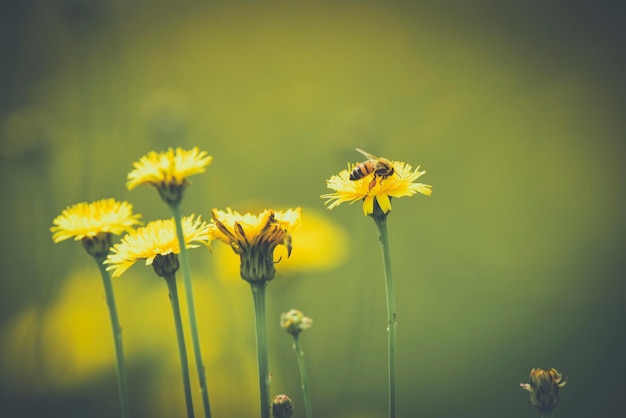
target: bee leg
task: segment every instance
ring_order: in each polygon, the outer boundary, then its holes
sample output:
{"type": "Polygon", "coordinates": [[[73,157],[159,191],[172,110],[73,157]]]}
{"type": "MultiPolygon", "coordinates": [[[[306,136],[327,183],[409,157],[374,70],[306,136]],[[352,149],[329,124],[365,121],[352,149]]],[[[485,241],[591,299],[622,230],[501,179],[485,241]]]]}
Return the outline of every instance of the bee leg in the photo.
{"type": "Polygon", "coordinates": [[[371,191],[371,189],[375,186],[376,182],[376,176],[374,176],[374,177],[370,183],[369,184],[369,190],[367,191],[371,191]]]}

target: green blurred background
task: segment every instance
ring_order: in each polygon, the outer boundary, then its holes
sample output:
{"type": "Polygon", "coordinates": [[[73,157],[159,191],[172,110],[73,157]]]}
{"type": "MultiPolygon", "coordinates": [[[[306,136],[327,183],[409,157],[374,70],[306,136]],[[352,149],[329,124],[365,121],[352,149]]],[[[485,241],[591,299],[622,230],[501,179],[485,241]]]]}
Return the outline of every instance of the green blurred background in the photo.
{"type": "MultiPolygon", "coordinates": [[[[215,157],[206,173],[193,177],[183,205],[184,213],[199,213],[209,220],[211,208],[255,211],[303,206],[303,228],[294,238],[294,258],[281,264],[267,294],[272,394],[289,393],[297,404],[296,417],[304,417],[296,363],[289,337],[277,326],[280,313],[295,307],[314,318],[314,327],[302,335],[316,416],[329,418],[384,417],[387,409],[385,304],[381,257],[374,223],[362,215],[360,204],[324,210],[325,180],[361,157],[353,147],[425,168],[424,182],[433,185],[433,196],[396,199],[389,223],[398,317],[398,409],[400,417],[538,417],[520,387],[533,367],[557,369],[569,376],[557,417],[623,417],[626,410],[624,239],[624,19],[616,3],[479,1],[471,2],[279,1],[275,2],[63,1],[4,2],[0,9],[0,147],[2,279],[0,283],[0,408],[2,417],[113,417],[119,415],[109,322],[97,267],[76,242],[52,243],[49,226],[67,205],[109,197],[130,201],[146,221],[170,216],[153,188],[125,189],[125,179],[134,162],[150,150],[197,146],[215,157]]],[[[248,286],[236,277],[236,259],[227,247],[214,243],[214,253],[194,249],[191,260],[214,417],[258,417],[252,300],[248,286]]],[[[140,417],[173,417],[185,415],[173,326],[165,283],[139,264],[114,282],[124,331],[133,412],[140,417]]]]}

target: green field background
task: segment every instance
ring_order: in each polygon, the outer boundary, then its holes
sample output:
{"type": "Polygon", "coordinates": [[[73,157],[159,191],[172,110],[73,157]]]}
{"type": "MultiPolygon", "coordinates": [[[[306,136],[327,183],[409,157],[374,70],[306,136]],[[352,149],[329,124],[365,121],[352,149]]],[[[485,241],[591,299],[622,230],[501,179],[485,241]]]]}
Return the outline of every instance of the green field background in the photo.
{"type": "MultiPolygon", "coordinates": [[[[125,181],[134,161],[151,150],[197,146],[215,158],[205,173],[192,177],[181,209],[210,219],[212,208],[252,211],[302,207],[302,229],[294,234],[292,259],[280,261],[267,293],[271,394],[288,393],[296,404],[296,417],[304,417],[297,365],[289,337],[278,325],[279,314],[295,307],[314,319],[313,327],[302,335],[315,416],[329,418],[378,418],[387,414],[387,337],[382,258],[374,222],[363,216],[360,202],[327,211],[320,195],[328,192],[324,180],[362,158],[355,147],[427,170],[420,180],[433,186],[433,195],[395,199],[388,223],[398,314],[398,417],[538,418],[521,387],[532,368],[556,368],[570,378],[555,417],[623,417],[626,407],[624,128],[624,17],[610,3],[485,1],[479,2],[277,1],[269,2],[18,1],[0,6],[0,179],[2,183],[0,252],[0,415],[7,418],[70,417],[119,417],[111,332],[98,269],[77,242],[53,244],[49,230],[54,217],[70,204],[110,197],[131,202],[146,222],[171,216],[152,187],[125,190],[125,181]]],[[[258,399],[252,299],[249,286],[237,277],[237,257],[222,243],[191,251],[191,268],[214,418],[258,417],[258,399]]],[[[114,282],[124,334],[132,411],[136,417],[168,418],[185,416],[175,335],[165,283],[140,262],[114,282]]],[[[200,397],[196,396],[196,416],[202,416],[200,397]]]]}

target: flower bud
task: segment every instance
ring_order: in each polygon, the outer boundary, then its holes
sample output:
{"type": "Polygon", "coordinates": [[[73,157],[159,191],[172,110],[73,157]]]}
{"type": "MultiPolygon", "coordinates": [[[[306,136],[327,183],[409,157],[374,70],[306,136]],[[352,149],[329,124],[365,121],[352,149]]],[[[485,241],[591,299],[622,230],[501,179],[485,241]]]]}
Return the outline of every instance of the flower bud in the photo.
{"type": "Polygon", "coordinates": [[[272,412],[273,418],[289,418],[293,415],[294,406],[293,402],[290,397],[284,394],[274,396],[272,403],[272,412]]]}
{"type": "Polygon", "coordinates": [[[290,311],[281,314],[280,321],[281,327],[290,334],[296,336],[302,331],[307,329],[311,327],[313,321],[311,318],[304,316],[302,312],[295,309],[291,309],[290,311]]]}

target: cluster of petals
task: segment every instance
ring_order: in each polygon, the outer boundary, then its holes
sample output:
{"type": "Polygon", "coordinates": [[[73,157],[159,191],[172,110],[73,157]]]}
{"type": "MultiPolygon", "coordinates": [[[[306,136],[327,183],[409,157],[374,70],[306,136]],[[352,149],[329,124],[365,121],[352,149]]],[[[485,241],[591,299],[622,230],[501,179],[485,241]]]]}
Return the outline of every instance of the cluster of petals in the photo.
{"type": "Polygon", "coordinates": [[[84,238],[92,238],[102,233],[110,233],[115,235],[119,235],[125,232],[130,232],[134,230],[135,226],[143,224],[139,219],[141,215],[132,213],[132,204],[125,202],[120,202],[113,199],[103,199],[89,203],[82,202],[67,208],[58,216],[53,221],[53,226],[49,229],[53,234],[53,241],[56,243],[72,238],[78,241],[84,238]]]}
{"type": "MultiPolygon", "coordinates": [[[[151,265],[158,255],[180,254],[180,247],[177,235],[174,219],[167,220],[158,220],[150,222],[144,227],[139,228],[124,237],[121,242],[113,246],[110,253],[104,263],[109,265],[106,270],[112,271],[112,277],[118,277],[122,274],[136,262],[144,260],[146,265],[151,265]]],[[[186,248],[196,248],[201,244],[208,245],[209,239],[209,224],[202,220],[200,216],[191,215],[182,218],[182,226],[186,248]]]]}
{"type": "Polygon", "coordinates": [[[166,185],[172,185],[177,186],[184,185],[187,177],[204,172],[206,168],[212,161],[213,157],[208,155],[205,151],[201,151],[196,147],[190,150],[184,150],[181,148],[171,149],[170,147],[167,151],[158,153],[153,150],[133,164],[134,168],[127,176],[127,188],[130,190],[139,185],[148,184],[159,186],[166,185]]]}

